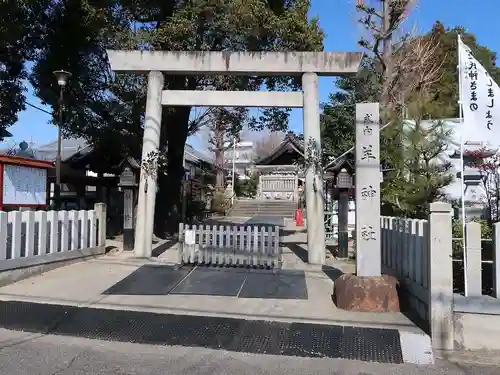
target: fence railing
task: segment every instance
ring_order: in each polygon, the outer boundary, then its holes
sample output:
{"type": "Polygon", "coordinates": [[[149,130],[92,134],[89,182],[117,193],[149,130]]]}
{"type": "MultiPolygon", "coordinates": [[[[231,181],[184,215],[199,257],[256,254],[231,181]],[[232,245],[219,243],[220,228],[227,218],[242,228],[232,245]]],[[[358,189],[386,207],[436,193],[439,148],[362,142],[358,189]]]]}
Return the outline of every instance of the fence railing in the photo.
{"type": "Polygon", "coordinates": [[[413,310],[418,313],[420,319],[428,320],[429,278],[429,261],[430,257],[429,248],[429,223],[427,220],[411,219],[406,219],[394,217],[381,217],[381,248],[382,268],[384,273],[392,274],[398,278],[412,297],[409,301],[413,310]]]}
{"type": "Polygon", "coordinates": [[[181,223],[179,227],[179,255],[178,263],[183,264],[206,264],[224,266],[279,268],[281,265],[280,226],[238,226],[196,225],[190,226],[181,223]]]}
{"type": "Polygon", "coordinates": [[[450,203],[436,202],[430,205],[430,214],[428,220],[405,219],[390,217],[381,217],[381,236],[382,266],[383,272],[396,276],[402,285],[404,292],[402,302],[410,304],[408,312],[412,313],[416,312],[419,318],[428,324],[428,330],[432,339],[432,344],[435,349],[444,350],[452,349],[454,345],[453,325],[453,277],[451,256],[452,252],[452,211],[450,203]]]}
{"type": "Polygon", "coordinates": [[[462,238],[453,238],[452,209],[450,204],[442,202],[431,203],[429,220],[422,220],[381,217],[382,266],[384,271],[397,277],[405,291],[403,302],[410,300],[410,312],[417,311],[419,316],[427,322],[434,349],[445,350],[452,350],[456,348],[487,348],[496,349],[500,347],[495,339],[490,340],[476,332],[489,324],[493,326],[496,321],[494,317],[499,315],[500,301],[500,223],[493,224],[493,239],[482,238],[481,223],[470,222],[465,225],[465,251],[463,251],[462,238]],[[464,296],[457,294],[457,281],[460,277],[464,296]]]}
{"type": "Polygon", "coordinates": [[[106,208],[104,204],[96,204],[95,210],[67,211],[20,211],[0,212],[0,271],[44,263],[64,258],[68,254],[75,253],[82,250],[91,249],[105,246],[106,223],[106,208]]]}
{"type": "Polygon", "coordinates": [[[458,293],[463,293],[465,297],[475,297],[484,295],[488,295],[496,298],[500,298],[500,272],[497,270],[500,265],[500,223],[493,224],[493,238],[482,238],[481,228],[481,224],[477,222],[470,222],[465,224],[465,237],[466,239],[465,254],[463,249],[463,238],[454,238],[453,261],[454,291],[458,293]],[[466,259],[464,263],[464,254],[466,259]]]}

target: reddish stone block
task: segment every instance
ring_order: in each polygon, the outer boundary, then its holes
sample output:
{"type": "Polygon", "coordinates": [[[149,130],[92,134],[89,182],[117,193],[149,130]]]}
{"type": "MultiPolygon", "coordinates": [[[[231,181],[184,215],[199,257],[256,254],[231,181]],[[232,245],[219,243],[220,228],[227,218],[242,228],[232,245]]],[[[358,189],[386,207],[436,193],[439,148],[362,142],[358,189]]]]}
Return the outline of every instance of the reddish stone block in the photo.
{"type": "Polygon", "coordinates": [[[399,299],[397,289],[399,283],[395,277],[384,275],[377,277],[360,277],[350,274],[344,274],[334,281],[334,300],[337,307],[348,311],[369,312],[400,312],[399,299]]]}

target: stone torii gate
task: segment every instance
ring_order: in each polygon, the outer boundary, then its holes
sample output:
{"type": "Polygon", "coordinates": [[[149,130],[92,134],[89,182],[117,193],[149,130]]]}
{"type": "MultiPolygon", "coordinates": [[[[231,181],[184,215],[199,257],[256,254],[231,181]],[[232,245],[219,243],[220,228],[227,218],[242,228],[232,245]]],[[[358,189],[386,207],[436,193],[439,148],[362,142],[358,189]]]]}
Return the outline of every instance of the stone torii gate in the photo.
{"type": "MultiPolygon", "coordinates": [[[[142,154],[143,161],[150,152],[158,150],[160,141],[162,105],[176,106],[265,107],[276,107],[303,108],[305,148],[310,147],[315,150],[321,150],[319,97],[318,92],[318,75],[329,76],[353,75],[357,73],[363,54],[358,52],[338,53],[312,52],[184,52],[162,51],[128,51],[108,50],[108,55],[112,70],[118,72],[148,72],[148,85],[142,154]],[[303,92],[197,91],[174,91],[164,90],[164,78],[162,72],[172,75],[199,75],[302,76],[303,92]]],[[[325,264],[323,183],[322,172],[306,161],[306,190],[308,253],[308,261],[312,264],[325,264]]],[[[153,225],[157,185],[155,175],[141,173],[138,202],[134,253],[136,257],[150,257],[152,252],[153,225]]]]}

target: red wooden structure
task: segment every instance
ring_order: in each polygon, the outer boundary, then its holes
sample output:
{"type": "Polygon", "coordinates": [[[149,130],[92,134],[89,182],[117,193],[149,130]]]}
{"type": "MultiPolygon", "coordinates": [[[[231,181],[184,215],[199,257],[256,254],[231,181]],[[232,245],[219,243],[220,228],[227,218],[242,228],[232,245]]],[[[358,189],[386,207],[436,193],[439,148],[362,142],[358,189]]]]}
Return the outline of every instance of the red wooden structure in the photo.
{"type": "Polygon", "coordinates": [[[6,209],[10,210],[17,209],[24,207],[43,209],[49,207],[50,191],[50,186],[48,180],[49,169],[53,168],[52,162],[38,160],[21,157],[4,155],[0,155],[0,211],[6,209]],[[5,201],[6,195],[4,189],[6,188],[9,178],[8,173],[15,173],[20,171],[24,168],[26,173],[33,169],[42,169],[46,171],[45,176],[45,201],[42,203],[35,203],[31,204],[27,203],[21,203],[19,204],[15,202],[5,201]],[[14,170],[10,167],[18,167],[19,168],[14,170]]]}

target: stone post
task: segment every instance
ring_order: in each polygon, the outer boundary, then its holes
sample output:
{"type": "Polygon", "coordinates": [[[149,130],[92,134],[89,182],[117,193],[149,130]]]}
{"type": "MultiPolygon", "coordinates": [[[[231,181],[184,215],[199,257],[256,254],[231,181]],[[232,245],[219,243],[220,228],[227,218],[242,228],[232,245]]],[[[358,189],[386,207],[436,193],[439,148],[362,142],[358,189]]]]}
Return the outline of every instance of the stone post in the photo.
{"type": "Polygon", "coordinates": [[[493,246],[494,244],[494,252],[493,265],[494,269],[493,278],[494,282],[493,286],[494,294],[493,296],[498,299],[500,299],[500,241],[500,223],[496,222],[493,226],[494,230],[493,236],[494,240],[493,246]]]}
{"type": "MultiPolygon", "coordinates": [[[[305,157],[307,166],[305,179],[306,181],[305,191],[306,197],[307,229],[308,263],[320,265],[325,264],[325,239],[324,216],[323,177],[321,168],[316,168],[312,165],[308,163],[308,147],[311,147],[315,153],[321,151],[321,142],[319,112],[318,83],[318,78],[316,73],[306,73],[302,75],[303,97],[303,110],[305,157]]],[[[314,155],[318,157],[321,155],[314,155]]]]}
{"type": "Polygon", "coordinates": [[[349,191],[346,189],[340,189],[339,193],[338,210],[338,258],[348,258],[349,231],[348,226],[349,200],[349,191]]]}
{"type": "Polygon", "coordinates": [[[466,296],[477,297],[482,297],[482,254],[481,231],[481,224],[477,222],[467,222],[465,228],[466,237],[465,257],[467,261],[464,271],[467,276],[465,288],[466,296]]]}
{"type": "Polygon", "coordinates": [[[356,271],[358,276],[368,277],[381,275],[381,252],[380,229],[380,140],[379,103],[356,104],[356,143],[355,147],[356,159],[355,171],[356,209],[356,271]]]}
{"type": "MultiPolygon", "coordinates": [[[[148,175],[141,169],[138,197],[138,201],[134,251],[135,257],[150,257],[152,253],[153,228],[155,204],[155,200],[157,191],[157,184],[156,173],[148,175]]],[[[160,142],[162,107],[162,92],[164,84],[164,77],[162,73],[158,71],[151,71],[148,76],[148,86],[142,152],[142,160],[145,160],[151,152],[156,152],[159,148],[160,142]]]]}
{"type": "Polygon", "coordinates": [[[107,213],[107,209],[106,204],[102,203],[96,203],[94,206],[94,210],[95,210],[98,221],[98,229],[97,246],[100,247],[105,247],[106,243],[106,235],[107,213]]]}
{"type": "Polygon", "coordinates": [[[450,204],[442,202],[435,202],[430,205],[429,232],[428,236],[429,240],[429,278],[428,282],[430,295],[428,308],[430,325],[430,330],[433,348],[439,350],[452,350],[454,346],[453,315],[453,279],[452,256],[452,208],[450,204]]]}

